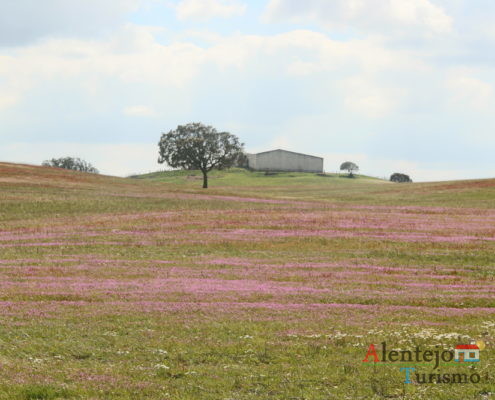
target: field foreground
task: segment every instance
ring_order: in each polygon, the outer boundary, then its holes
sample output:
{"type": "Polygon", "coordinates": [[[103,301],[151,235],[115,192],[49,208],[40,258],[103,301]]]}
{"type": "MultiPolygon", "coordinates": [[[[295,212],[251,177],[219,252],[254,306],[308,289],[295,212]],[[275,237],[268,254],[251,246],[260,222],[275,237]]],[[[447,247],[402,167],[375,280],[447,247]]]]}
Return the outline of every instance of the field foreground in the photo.
{"type": "Polygon", "coordinates": [[[133,180],[89,175],[53,169],[0,163],[0,399],[373,399],[486,399],[495,397],[495,283],[495,180],[399,185],[366,178],[350,179],[299,174],[268,176],[243,172],[219,173],[210,179],[211,189],[201,190],[194,173],[165,173],[133,180]],[[438,368],[430,362],[362,363],[372,342],[381,358],[383,341],[389,350],[451,350],[457,345],[480,339],[486,344],[477,363],[440,362],[438,368]],[[422,383],[415,374],[466,375],[469,383],[422,383]],[[400,367],[416,367],[408,384],[400,367]]]}

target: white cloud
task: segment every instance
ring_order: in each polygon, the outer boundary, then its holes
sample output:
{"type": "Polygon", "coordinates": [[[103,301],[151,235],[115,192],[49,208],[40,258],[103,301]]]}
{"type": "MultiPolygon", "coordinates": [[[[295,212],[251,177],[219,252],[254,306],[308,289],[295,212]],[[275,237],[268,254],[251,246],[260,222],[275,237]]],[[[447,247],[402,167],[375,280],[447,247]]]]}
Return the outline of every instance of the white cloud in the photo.
{"type": "Polygon", "coordinates": [[[142,5],[153,0],[33,0],[32,0],[0,1],[0,45],[16,45],[25,44],[44,37],[69,37],[92,36],[110,31],[122,23],[128,13],[136,10],[142,5]]]}
{"type": "Polygon", "coordinates": [[[401,96],[400,90],[387,88],[383,86],[381,87],[375,83],[373,78],[364,76],[358,76],[347,79],[342,82],[342,86],[344,91],[344,105],[354,112],[372,118],[381,118],[391,113],[400,102],[401,96]]]}
{"type": "Polygon", "coordinates": [[[448,74],[446,80],[446,86],[450,93],[449,100],[450,105],[458,108],[465,109],[467,108],[474,111],[492,111],[494,104],[494,90],[491,84],[476,77],[476,72],[460,68],[462,69],[455,69],[448,74]]]}
{"type": "Polygon", "coordinates": [[[129,106],[124,108],[123,111],[124,115],[135,117],[153,117],[157,115],[157,112],[151,107],[143,105],[137,105],[135,106],[129,106]]]}
{"type": "Polygon", "coordinates": [[[264,16],[265,21],[273,21],[288,20],[294,22],[312,21],[329,28],[345,28],[350,27],[365,31],[375,31],[391,33],[391,31],[404,31],[412,29],[419,29],[428,33],[442,33],[449,32],[452,28],[452,18],[446,14],[444,10],[427,0],[294,0],[271,0],[266,9],[264,16]]]}
{"type": "MultiPolygon", "coordinates": [[[[106,81],[117,80],[125,85],[148,84],[157,87],[186,87],[202,74],[203,68],[212,65],[221,70],[232,68],[239,70],[251,69],[252,74],[280,77],[281,73],[290,79],[297,72],[297,63],[310,66],[303,73],[339,71],[349,75],[348,71],[356,68],[367,71],[367,85],[371,84],[375,72],[385,71],[391,68],[416,69],[422,66],[404,51],[395,53],[370,40],[359,40],[343,43],[332,40],[323,34],[306,31],[295,31],[273,36],[240,35],[231,37],[218,37],[205,49],[188,42],[175,42],[168,45],[159,44],[154,38],[155,28],[142,28],[129,25],[104,42],[75,39],[58,39],[46,40],[41,43],[16,49],[9,57],[4,57],[0,69],[4,78],[0,83],[0,90],[9,99],[19,98],[37,85],[48,84],[51,80],[55,86],[66,80],[77,83],[78,87],[90,95],[99,97],[106,81]]],[[[152,104],[146,105],[146,109],[139,103],[125,110],[125,114],[151,114],[152,104]]],[[[359,86],[365,89],[363,82],[350,84],[355,89],[359,86]]],[[[368,92],[365,97],[372,97],[368,92]]],[[[375,109],[382,107],[376,104],[375,109]]]]}
{"type": "Polygon", "coordinates": [[[19,99],[20,99],[18,95],[6,95],[2,94],[1,96],[0,94],[0,110],[2,109],[6,109],[13,106],[18,103],[19,99]]]}
{"type": "Polygon", "coordinates": [[[199,65],[204,61],[204,50],[190,43],[175,43],[168,46],[159,45],[146,28],[128,26],[107,41],[102,42],[78,39],[56,39],[46,40],[40,43],[18,48],[10,53],[10,57],[3,57],[0,70],[3,76],[0,86],[1,93],[11,93],[11,96],[19,96],[39,85],[51,82],[55,85],[68,81],[79,81],[78,87],[95,95],[106,80],[115,79],[123,83],[148,83],[163,86],[182,86],[197,75],[199,65]]]}
{"type": "Polygon", "coordinates": [[[198,20],[205,20],[217,17],[222,18],[226,18],[243,15],[248,7],[245,4],[237,0],[181,0],[176,7],[177,18],[181,20],[191,19],[198,20]]]}

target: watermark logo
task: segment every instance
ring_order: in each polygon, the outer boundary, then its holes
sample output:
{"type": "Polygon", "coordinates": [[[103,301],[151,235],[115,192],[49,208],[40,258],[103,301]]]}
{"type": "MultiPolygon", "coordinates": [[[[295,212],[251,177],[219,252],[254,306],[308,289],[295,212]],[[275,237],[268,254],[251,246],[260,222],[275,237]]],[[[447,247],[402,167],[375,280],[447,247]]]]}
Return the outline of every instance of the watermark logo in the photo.
{"type": "Polygon", "coordinates": [[[456,346],[454,360],[457,362],[480,362],[480,348],[475,344],[470,344],[468,345],[460,345],[456,346]]]}
{"type": "MultiPolygon", "coordinates": [[[[467,344],[461,344],[456,346],[454,350],[441,349],[439,346],[435,346],[435,350],[422,350],[419,346],[412,350],[387,350],[387,343],[382,341],[380,351],[377,351],[375,344],[370,344],[366,354],[362,362],[367,363],[379,364],[401,363],[400,371],[404,373],[405,378],[404,383],[409,384],[413,383],[424,384],[461,383],[465,384],[469,383],[476,384],[481,382],[482,378],[478,373],[474,372],[470,374],[454,373],[441,373],[439,368],[441,364],[449,364],[476,363],[480,362],[480,353],[485,347],[485,343],[481,340],[467,344]],[[417,364],[432,364],[435,373],[426,374],[417,372],[417,364]],[[408,363],[415,366],[402,366],[408,363]]],[[[488,382],[488,375],[486,375],[483,380],[488,382]]]]}

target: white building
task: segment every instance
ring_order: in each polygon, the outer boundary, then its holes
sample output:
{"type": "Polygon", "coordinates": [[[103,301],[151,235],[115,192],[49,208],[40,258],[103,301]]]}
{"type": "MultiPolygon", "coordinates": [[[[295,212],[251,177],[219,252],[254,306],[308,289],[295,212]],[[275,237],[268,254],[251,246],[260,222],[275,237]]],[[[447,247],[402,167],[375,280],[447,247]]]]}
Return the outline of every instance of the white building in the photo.
{"type": "Polygon", "coordinates": [[[284,150],[278,149],[276,150],[268,151],[255,154],[247,154],[248,164],[248,168],[253,170],[260,171],[287,172],[300,172],[323,173],[323,158],[284,150]]]}

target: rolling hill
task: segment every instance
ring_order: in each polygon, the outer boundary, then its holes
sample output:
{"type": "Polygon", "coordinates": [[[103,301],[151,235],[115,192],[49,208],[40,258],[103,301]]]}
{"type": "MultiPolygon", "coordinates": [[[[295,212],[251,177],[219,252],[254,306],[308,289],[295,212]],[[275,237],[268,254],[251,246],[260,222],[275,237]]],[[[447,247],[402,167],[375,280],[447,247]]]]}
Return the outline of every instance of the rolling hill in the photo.
{"type": "MultiPolygon", "coordinates": [[[[239,170],[214,172],[210,178],[211,189],[203,190],[197,172],[161,172],[128,179],[0,162],[0,399],[365,399],[376,398],[429,399],[480,398],[495,391],[490,375],[495,361],[495,180],[395,184],[362,175],[355,179],[309,174],[285,174],[267,175],[239,170]],[[446,351],[472,340],[482,340],[485,345],[479,364],[441,362],[438,374],[465,374],[466,379],[481,379],[477,384],[404,384],[403,365],[362,363],[370,344],[387,343],[388,349],[446,351]]],[[[435,365],[425,362],[414,365],[418,374],[429,374],[435,365]]]]}

